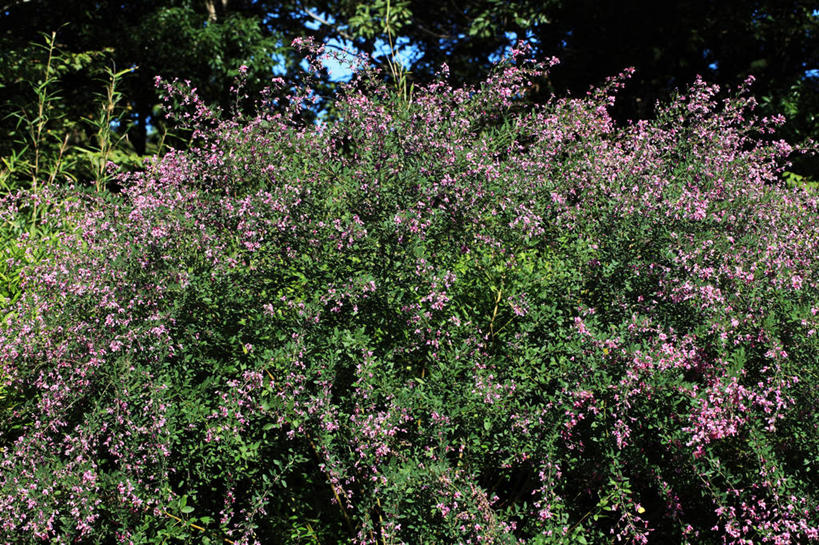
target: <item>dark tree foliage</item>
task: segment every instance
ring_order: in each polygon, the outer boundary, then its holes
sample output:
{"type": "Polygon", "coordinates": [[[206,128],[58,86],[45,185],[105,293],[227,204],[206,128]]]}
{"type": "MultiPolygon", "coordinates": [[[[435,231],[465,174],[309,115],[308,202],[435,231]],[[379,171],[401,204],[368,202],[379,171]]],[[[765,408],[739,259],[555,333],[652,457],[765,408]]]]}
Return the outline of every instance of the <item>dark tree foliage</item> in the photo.
{"type": "Polygon", "coordinates": [[[713,2],[706,0],[688,0],[677,2],[630,1],[626,2],[581,0],[563,3],[553,16],[554,24],[537,26],[535,35],[544,51],[561,50],[562,66],[555,71],[554,84],[559,89],[569,89],[578,92],[627,66],[636,66],[635,82],[625,92],[618,114],[622,117],[643,117],[651,114],[656,100],[665,98],[669,92],[690,82],[699,74],[710,81],[726,85],[737,85],[749,74],[756,76],[754,93],[763,100],[764,113],[773,114],[785,111],[792,120],[786,130],[791,139],[819,136],[819,124],[814,116],[817,108],[817,79],[805,78],[805,71],[819,67],[819,17],[812,14],[819,4],[808,0],[770,0],[713,2]]]}
{"type": "MultiPolygon", "coordinates": [[[[258,83],[247,90],[253,95],[270,80],[276,71],[284,71],[293,84],[301,80],[300,57],[289,46],[293,38],[304,34],[307,15],[299,11],[297,2],[262,2],[251,0],[228,0],[96,1],[14,0],[0,11],[0,47],[5,53],[0,64],[3,84],[0,88],[0,103],[13,110],[30,101],[29,82],[37,79],[43,56],[30,44],[43,42],[41,34],[57,31],[57,44],[65,55],[78,61],[62,75],[60,90],[68,118],[77,119],[91,116],[96,105],[88,98],[101,89],[99,78],[102,67],[113,66],[119,69],[135,66],[134,73],[123,81],[122,89],[129,111],[130,130],[129,137],[137,154],[144,155],[148,144],[147,127],[161,122],[154,110],[159,101],[154,81],[156,75],[190,81],[207,100],[223,107],[231,107],[230,88],[242,65],[249,66],[248,81],[258,83]]],[[[327,29],[312,31],[321,40],[327,29]]],[[[4,134],[9,134],[12,128],[5,126],[4,134]]],[[[75,135],[78,143],[84,135],[75,135]]]]}
{"type": "MultiPolygon", "coordinates": [[[[372,54],[392,38],[401,38],[416,48],[410,78],[417,83],[428,82],[441,63],[448,63],[453,84],[481,81],[496,57],[517,38],[526,39],[541,55],[558,56],[562,62],[533,98],[541,101],[553,93],[583,94],[589,87],[629,66],[637,69],[635,79],[618,101],[614,115],[619,121],[652,115],[655,102],[693,81],[698,74],[715,83],[734,86],[751,74],[758,77],[754,92],[762,100],[763,114],[785,113],[789,120],[784,135],[793,142],[819,136],[817,77],[805,76],[819,67],[819,17],[813,14],[819,5],[815,0],[682,0],[677,2],[593,0],[435,0],[320,0],[309,4],[301,1],[213,0],[110,1],[4,0],[9,3],[0,12],[0,46],[7,53],[0,66],[5,87],[0,87],[0,104],[17,104],[23,95],[21,87],[31,55],[28,45],[42,33],[59,29],[59,43],[72,53],[102,52],[119,67],[139,66],[123,88],[134,126],[130,136],[137,153],[146,152],[146,123],[158,101],[153,82],[154,75],[190,80],[205,99],[227,107],[231,82],[242,63],[250,67],[249,80],[262,87],[275,71],[295,85],[304,77],[299,54],[288,46],[295,37],[308,35],[320,42],[345,43],[372,54]]],[[[86,68],[67,76],[63,85],[71,109],[83,116],[93,82],[86,68]]],[[[796,169],[816,177],[817,164],[802,162],[796,169]]]]}
{"type": "MultiPolygon", "coordinates": [[[[409,1],[393,3],[392,11],[398,13],[399,35],[406,36],[424,54],[412,68],[415,79],[427,81],[439,63],[447,62],[454,81],[470,82],[480,80],[493,57],[511,43],[509,32],[530,42],[541,55],[555,55],[562,60],[541,90],[542,98],[553,92],[580,94],[627,67],[636,67],[635,77],[618,101],[615,114],[620,121],[653,115],[655,104],[694,80],[697,75],[721,85],[736,86],[752,73],[757,79],[754,89],[766,114],[785,113],[789,120],[784,133],[792,141],[819,137],[819,77],[805,75],[819,67],[819,16],[813,14],[819,7],[815,0],[687,0],[659,3],[653,0],[526,0],[514,2],[478,0],[474,1],[409,1]]],[[[356,44],[372,51],[371,27],[363,15],[383,21],[385,10],[362,10],[360,2],[343,6],[343,14],[358,38],[356,44]]],[[[815,162],[811,174],[817,175],[815,162]]]]}

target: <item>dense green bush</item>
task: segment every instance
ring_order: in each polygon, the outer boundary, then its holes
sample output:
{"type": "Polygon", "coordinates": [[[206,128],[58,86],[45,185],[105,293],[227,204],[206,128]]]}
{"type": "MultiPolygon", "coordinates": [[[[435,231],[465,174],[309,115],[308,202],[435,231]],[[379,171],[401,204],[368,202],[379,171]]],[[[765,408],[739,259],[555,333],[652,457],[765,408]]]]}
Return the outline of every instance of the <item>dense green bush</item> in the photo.
{"type": "Polygon", "coordinates": [[[652,120],[616,128],[606,112],[628,72],[582,98],[557,99],[537,108],[519,106],[528,86],[549,68],[516,56],[478,88],[451,89],[444,78],[401,101],[366,70],[345,89],[338,101],[339,121],[329,126],[299,123],[299,112],[312,98],[310,89],[294,94],[286,114],[271,114],[263,96],[256,118],[222,116],[171,84],[159,84],[181,106],[176,115],[195,129],[192,148],[157,159],[144,173],[121,176],[122,196],[66,191],[46,219],[55,231],[67,233],[49,258],[26,271],[23,296],[0,340],[6,394],[3,399],[0,526],[7,542],[104,543],[571,543],[803,543],[817,540],[819,473],[819,343],[817,339],[817,198],[805,190],[787,189],[778,182],[779,162],[792,150],[769,136],[776,121],[754,119],[747,92],[718,101],[716,89],[699,81],[652,120]]]}

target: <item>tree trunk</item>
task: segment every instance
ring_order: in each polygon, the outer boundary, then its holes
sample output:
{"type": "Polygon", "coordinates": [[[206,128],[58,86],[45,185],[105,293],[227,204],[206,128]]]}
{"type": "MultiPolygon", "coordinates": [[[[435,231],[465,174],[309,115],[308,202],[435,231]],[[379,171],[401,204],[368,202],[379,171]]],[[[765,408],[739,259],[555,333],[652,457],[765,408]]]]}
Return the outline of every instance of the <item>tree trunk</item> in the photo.
{"type": "Polygon", "coordinates": [[[205,0],[206,9],[208,14],[208,23],[213,23],[217,21],[217,16],[215,0],[205,0]]]}
{"type": "MultiPolygon", "coordinates": [[[[216,0],[205,0],[205,4],[208,15],[208,23],[213,23],[218,20],[217,7],[216,0]]],[[[228,5],[228,0],[219,0],[221,4],[222,12],[227,11],[228,5]]]]}

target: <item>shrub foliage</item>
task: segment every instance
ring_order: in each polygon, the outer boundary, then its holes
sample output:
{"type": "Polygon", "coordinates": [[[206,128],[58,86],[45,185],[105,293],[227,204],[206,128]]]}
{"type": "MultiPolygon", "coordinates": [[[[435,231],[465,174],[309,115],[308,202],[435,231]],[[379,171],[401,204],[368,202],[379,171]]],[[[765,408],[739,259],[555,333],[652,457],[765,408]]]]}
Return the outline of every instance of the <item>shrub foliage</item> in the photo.
{"type": "Polygon", "coordinates": [[[256,118],[219,114],[173,84],[160,83],[194,130],[194,146],[156,159],[144,173],[120,175],[120,196],[68,190],[54,197],[45,220],[62,238],[50,254],[25,272],[23,296],[0,335],[3,393],[0,530],[7,541],[74,543],[611,543],[802,543],[817,540],[819,524],[819,358],[817,197],[805,189],[786,189],[777,178],[790,147],[770,136],[778,120],[756,119],[746,88],[725,98],[700,80],[650,120],[617,127],[607,113],[628,71],[582,98],[556,98],[541,106],[524,106],[528,87],[554,63],[533,64],[520,55],[503,63],[478,88],[452,89],[443,70],[438,81],[403,101],[366,70],[344,89],[337,103],[338,121],[328,126],[301,123],[299,113],[313,97],[309,90],[296,93],[283,114],[261,99],[256,118]]]}

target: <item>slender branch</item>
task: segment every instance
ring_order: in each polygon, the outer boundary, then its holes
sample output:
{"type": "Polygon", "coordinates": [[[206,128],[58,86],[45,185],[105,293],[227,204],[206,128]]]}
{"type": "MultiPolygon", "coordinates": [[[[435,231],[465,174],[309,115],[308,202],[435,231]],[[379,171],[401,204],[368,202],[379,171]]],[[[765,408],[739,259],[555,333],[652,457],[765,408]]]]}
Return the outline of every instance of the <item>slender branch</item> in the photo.
{"type": "Polygon", "coordinates": [[[69,138],[69,134],[66,134],[64,139],[60,146],[57,160],[49,176],[48,183],[49,187],[53,182],[60,169],[64,155],[65,151],[67,150],[69,138]]]}
{"type": "MultiPolygon", "coordinates": [[[[327,479],[336,501],[340,509],[340,511],[346,523],[351,534],[355,534],[354,526],[349,516],[338,492],[334,484],[331,482],[329,473],[325,472],[327,479]]],[[[308,438],[310,445],[317,460],[322,460],[321,456],[315,444],[311,438],[308,438]]],[[[343,495],[343,488],[342,493],[343,495]]]]}
{"type": "Polygon", "coordinates": [[[495,300],[493,312],[490,323],[490,336],[494,337],[496,332],[494,330],[494,323],[498,313],[500,300],[501,300],[503,289],[503,281],[502,281],[495,300]]]}
{"type": "Polygon", "coordinates": [[[416,22],[415,27],[421,31],[431,36],[439,39],[443,39],[447,40],[452,38],[452,34],[446,33],[445,34],[429,29],[422,25],[416,22]]]}
{"type": "Polygon", "coordinates": [[[327,43],[329,44],[325,44],[325,48],[328,48],[337,50],[346,54],[354,57],[356,56],[354,53],[342,46],[336,45],[337,44],[327,43]]]}
{"type": "Polygon", "coordinates": [[[316,21],[324,25],[328,26],[332,28],[340,35],[344,38],[348,40],[353,41],[354,37],[350,34],[331,22],[317,14],[312,12],[309,8],[303,8],[304,13],[316,21]]]}
{"type": "MultiPolygon", "coordinates": [[[[166,511],[161,511],[162,514],[180,523],[185,524],[192,528],[204,532],[208,531],[205,528],[190,522],[184,520],[166,511]]],[[[235,545],[235,542],[227,538],[223,537],[224,542],[229,543],[227,544],[235,545]]]]}

